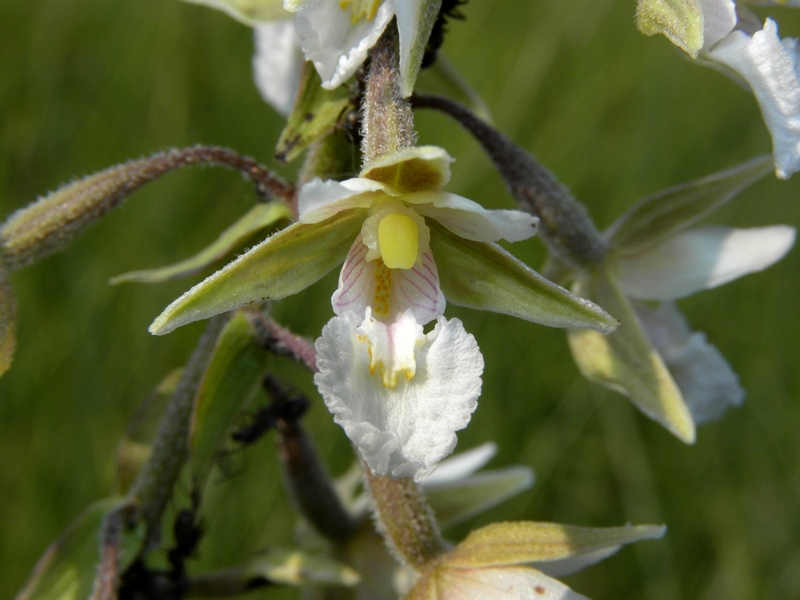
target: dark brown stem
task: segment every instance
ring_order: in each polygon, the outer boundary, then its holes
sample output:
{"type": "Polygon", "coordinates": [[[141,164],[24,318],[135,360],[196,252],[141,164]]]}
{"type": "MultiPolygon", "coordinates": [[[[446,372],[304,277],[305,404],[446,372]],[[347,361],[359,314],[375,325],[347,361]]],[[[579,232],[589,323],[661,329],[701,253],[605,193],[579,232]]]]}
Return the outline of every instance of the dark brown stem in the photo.
{"type": "Polygon", "coordinates": [[[132,504],[125,504],[109,512],[104,518],[100,544],[101,559],[97,571],[90,600],[116,600],[120,581],[119,564],[123,532],[135,515],[136,507],[132,504]]]}
{"type": "Polygon", "coordinates": [[[606,253],[606,245],[583,205],[578,202],[558,179],[529,153],[515,144],[506,136],[478,117],[463,105],[442,97],[416,95],[411,98],[414,108],[432,108],[442,111],[455,119],[476,138],[493,162],[522,209],[540,218],[540,233],[552,251],[563,260],[576,267],[589,268],[601,263],[606,253]]]}
{"type": "Polygon", "coordinates": [[[232,568],[194,577],[189,580],[185,592],[186,597],[209,597],[240,596],[250,591],[275,584],[266,579],[259,577],[248,577],[239,569],[232,568]]]}

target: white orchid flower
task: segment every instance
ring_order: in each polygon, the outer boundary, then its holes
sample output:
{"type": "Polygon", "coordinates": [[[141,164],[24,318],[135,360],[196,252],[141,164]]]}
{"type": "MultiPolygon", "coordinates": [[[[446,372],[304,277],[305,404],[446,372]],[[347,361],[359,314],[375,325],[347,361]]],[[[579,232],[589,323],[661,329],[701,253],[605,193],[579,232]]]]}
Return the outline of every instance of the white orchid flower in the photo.
{"type": "Polygon", "coordinates": [[[745,395],[735,373],[716,347],[708,343],[703,333],[693,333],[672,301],[734,280],[744,275],[765,269],[783,258],[795,243],[796,231],[793,227],[781,226],[740,229],[716,226],[689,229],[641,252],[621,256],[613,262],[619,285],[632,299],[664,302],[655,309],[642,302],[634,302],[633,306],[650,340],[661,356],[678,386],[695,423],[700,424],[721,418],[728,407],[741,405],[745,395]]]}
{"type": "Polygon", "coordinates": [[[408,97],[412,92],[427,42],[441,6],[441,0],[284,0],[284,9],[296,13],[296,24],[305,58],[313,62],[323,82],[323,87],[330,89],[337,87],[353,75],[366,58],[369,51],[379,38],[388,24],[396,17],[399,35],[400,54],[401,94],[408,97]]]}

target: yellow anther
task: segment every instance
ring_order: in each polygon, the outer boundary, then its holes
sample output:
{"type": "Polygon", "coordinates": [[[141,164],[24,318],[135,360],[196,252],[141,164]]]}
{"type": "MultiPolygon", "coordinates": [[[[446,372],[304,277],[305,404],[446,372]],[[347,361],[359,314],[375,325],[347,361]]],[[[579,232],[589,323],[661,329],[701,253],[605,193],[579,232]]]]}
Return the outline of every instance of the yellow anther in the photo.
{"type": "Polygon", "coordinates": [[[378,10],[378,8],[382,0],[339,0],[339,6],[344,10],[350,9],[352,14],[351,17],[351,23],[354,25],[363,18],[370,22],[374,18],[378,10]]]}
{"type": "Polygon", "coordinates": [[[383,262],[389,269],[409,269],[413,267],[417,260],[419,249],[418,228],[416,222],[409,216],[393,213],[385,216],[378,225],[378,244],[383,262]]]}

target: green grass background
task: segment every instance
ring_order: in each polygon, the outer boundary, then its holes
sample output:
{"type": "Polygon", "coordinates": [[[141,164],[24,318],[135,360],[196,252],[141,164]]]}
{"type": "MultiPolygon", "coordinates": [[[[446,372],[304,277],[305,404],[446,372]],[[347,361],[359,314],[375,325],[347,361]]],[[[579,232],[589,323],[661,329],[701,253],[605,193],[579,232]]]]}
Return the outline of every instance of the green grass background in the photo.
{"type": "MultiPolygon", "coordinates": [[[[448,534],[455,540],[475,526],[502,519],[529,519],[595,526],[666,522],[670,531],[662,541],[641,543],[567,580],[574,589],[594,599],[783,599],[800,597],[800,415],[798,250],[770,270],[679,302],[693,326],[705,332],[732,363],[749,395],[744,407],[699,430],[698,443],[685,446],[630,407],[625,399],[580,380],[561,332],[495,315],[449,308],[477,338],[486,357],[484,392],[471,424],[458,438],[463,449],[493,438],[501,445],[492,465],[527,464],[538,472],[533,490],[448,534]]],[[[66,251],[12,277],[19,300],[19,345],[13,369],[0,380],[0,599],[13,597],[48,544],[89,504],[114,490],[114,450],[138,404],[166,372],[184,362],[203,325],[195,324],[158,339],[145,332],[153,317],[195,280],[153,286],[107,286],[108,278],[121,272],[173,262],[201,248],[254,202],[251,187],[235,174],[217,169],[197,169],[171,175],[144,189],[66,251]]],[[[720,74],[691,63],[663,38],[646,38],[634,28],[634,0],[470,0],[465,23],[453,23],[444,50],[490,105],[497,125],[551,168],[585,203],[601,228],[645,194],[728,167],[771,149],[754,97],[720,74]]],[[[268,163],[282,120],[261,101],[250,79],[251,33],[219,12],[177,1],[4,0],[0,5],[0,214],[7,214],[71,178],[162,149],[201,143],[227,145],[268,163]]],[[[235,473],[216,476],[212,493],[217,511],[206,516],[209,533],[193,566],[224,566],[265,545],[290,542],[293,514],[280,483],[271,440],[247,451],[235,473]]],[[[477,144],[442,115],[426,112],[417,117],[422,142],[442,145],[456,157],[450,189],[492,207],[511,207],[512,201],[477,144]]],[[[709,220],[739,226],[800,223],[800,175],[786,183],[767,177],[709,220]]],[[[277,310],[304,335],[315,336],[330,314],[328,299],[336,280],[329,278],[277,310]]],[[[349,465],[349,444],[316,397],[307,423],[333,472],[349,465]]],[[[514,245],[515,254],[535,265],[542,261],[541,243],[534,240],[514,245]]],[[[775,9],[783,34],[800,34],[799,11],[775,9]]],[[[287,366],[300,386],[313,393],[309,377],[287,366]]],[[[294,597],[269,591],[251,597],[294,597]]]]}

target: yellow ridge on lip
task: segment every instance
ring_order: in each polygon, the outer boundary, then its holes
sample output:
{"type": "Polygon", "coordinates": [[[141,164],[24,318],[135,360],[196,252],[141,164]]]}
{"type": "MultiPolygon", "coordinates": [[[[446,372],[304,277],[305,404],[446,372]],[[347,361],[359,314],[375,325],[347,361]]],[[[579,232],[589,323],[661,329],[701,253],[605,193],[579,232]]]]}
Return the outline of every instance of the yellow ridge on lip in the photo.
{"type": "Polygon", "coordinates": [[[354,25],[363,18],[369,21],[373,20],[378,10],[381,0],[340,0],[339,5],[341,9],[346,10],[350,8],[352,14],[351,19],[351,23],[354,25]]]}

